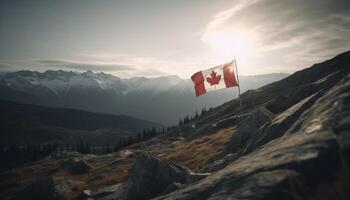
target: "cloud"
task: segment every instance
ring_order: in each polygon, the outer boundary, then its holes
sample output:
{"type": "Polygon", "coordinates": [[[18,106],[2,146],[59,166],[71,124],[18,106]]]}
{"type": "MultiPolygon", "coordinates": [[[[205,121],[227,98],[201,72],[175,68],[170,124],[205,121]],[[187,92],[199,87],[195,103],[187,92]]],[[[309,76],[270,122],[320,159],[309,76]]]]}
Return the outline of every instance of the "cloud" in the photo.
{"type": "Polygon", "coordinates": [[[6,62],[0,62],[0,71],[6,72],[13,71],[15,71],[13,70],[17,68],[15,67],[19,65],[18,64],[14,66],[9,63],[5,61],[6,62]]]}
{"type": "Polygon", "coordinates": [[[70,69],[80,70],[103,71],[126,71],[135,70],[135,67],[130,65],[126,65],[114,63],[97,63],[77,62],[73,61],[57,60],[38,60],[37,62],[41,64],[54,67],[58,67],[70,69]]]}
{"type": "MultiPolygon", "coordinates": [[[[36,62],[42,65],[43,68],[51,67],[57,69],[76,70],[81,71],[85,71],[89,70],[94,71],[101,71],[113,74],[120,77],[124,77],[145,76],[150,77],[168,75],[168,74],[157,69],[146,68],[139,64],[145,62],[141,62],[142,58],[134,57],[132,62],[126,58],[122,59],[121,63],[109,60],[110,56],[107,57],[103,57],[103,61],[95,61],[91,62],[87,61],[83,62],[74,61],[60,60],[59,59],[55,60],[37,60],[36,62]],[[106,58],[108,61],[107,63],[106,58]]],[[[148,64],[148,62],[152,63],[152,60],[146,59],[148,64]]],[[[98,58],[94,56],[90,57],[98,58]]],[[[100,56],[97,57],[101,58],[100,56]]]]}
{"type": "Polygon", "coordinates": [[[78,55],[81,59],[86,60],[104,62],[111,62],[118,63],[122,65],[127,65],[134,66],[135,70],[132,70],[127,73],[122,74],[127,77],[138,76],[145,76],[149,77],[169,75],[173,75],[175,74],[181,77],[186,78],[190,77],[195,71],[201,70],[204,64],[208,64],[209,60],[202,58],[198,58],[194,56],[188,57],[181,57],[181,59],[172,57],[159,57],[139,55],[125,54],[114,54],[103,52],[91,52],[87,53],[82,53],[78,55]]]}
{"type": "MultiPolygon", "coordinates": [[[[315,1],[293,0],[287,0],[283,1],[277,0],[257,0],[255,1],[240,1],[231,8],[219,13],[207,24],[202,40],[207,43],[210,37],[218,32],[225,32],[239,31],[250,36],[253,41],[255,49],[262,53],[266,53],[288,49],[293,49],[294,56],[298,56],[302,55],[303,59],[322,59],[350,49],[350,2],[347,0],[321,0],[315,1]]],[[[285,58],[292,59],[301,59],[289,55],[285,58]]]]}
{"type": "Polygon", "coordinates": [[[167,73],[163,72],[156,69],[143,69],[136,71],[131,75],[134,76],[154,76],[152,77],[157,76],[161,76],[170,75],[167,73]]]}
{"type": "Polygon", "coordinates": [[[0,63],[0,69],[3,69],[8,68],[10,67],[6,64],[4,64],[0,63]]]}

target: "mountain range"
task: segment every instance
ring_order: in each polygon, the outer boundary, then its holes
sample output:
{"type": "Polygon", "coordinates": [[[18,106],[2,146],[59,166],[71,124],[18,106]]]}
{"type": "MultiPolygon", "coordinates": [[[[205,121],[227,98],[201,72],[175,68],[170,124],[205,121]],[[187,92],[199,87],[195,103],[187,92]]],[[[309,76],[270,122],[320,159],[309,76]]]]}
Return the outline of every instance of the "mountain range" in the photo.
{"type": "MultiPolygon", "coordinates": [[[[20,102],[45,106],[63,108],[69,108],[93,112],[132,116],[165,125],[170,125],[177,124],[179,120],[188,115],[194,115],[195,112],[205,108],[214,107],[220,105],[225,102],[237,97],[237,90],[232,88],[207,94],[199,98],[195,97],[192,80],[182,79],[176,76],[166,76],[154,78],[136,77],[128,79],[124,79],[108,74],[102,73],[96,73],[89,71],[82,73],[58,70],[59,71],[47,71],[42,73],[34,71],[21,71],[4,73],[0,74],[0,98],[20,102]]],[[[251,76],[240,76],[241,92],[251,89],[255,89],[269,83],[285,78],[289,74],[278,73],[276,74],[270,74],[251,76]]]]}

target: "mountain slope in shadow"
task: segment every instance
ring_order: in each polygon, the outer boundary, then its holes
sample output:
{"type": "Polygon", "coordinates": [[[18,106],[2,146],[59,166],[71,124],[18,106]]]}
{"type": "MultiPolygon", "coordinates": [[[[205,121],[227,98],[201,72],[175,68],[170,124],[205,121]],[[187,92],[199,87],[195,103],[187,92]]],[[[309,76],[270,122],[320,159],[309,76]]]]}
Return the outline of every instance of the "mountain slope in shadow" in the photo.
{"type": "Polygon", "coordinates": [[[145,129],[154,127],[159,129],[162,125],[148,121],[127,116],[119,115],[102,114],[72,109],[54,108],[33,105],[4,100],[0,100],[0,118],[1,122],[0,126],[1,132],[1,144],[15,144],[34,143],[53,142],[66,143],[70,144],[82,140],[88,141],[94,144],[117,144],[120,137],[125,137],[134,135],[141,132],[145,129]]]}

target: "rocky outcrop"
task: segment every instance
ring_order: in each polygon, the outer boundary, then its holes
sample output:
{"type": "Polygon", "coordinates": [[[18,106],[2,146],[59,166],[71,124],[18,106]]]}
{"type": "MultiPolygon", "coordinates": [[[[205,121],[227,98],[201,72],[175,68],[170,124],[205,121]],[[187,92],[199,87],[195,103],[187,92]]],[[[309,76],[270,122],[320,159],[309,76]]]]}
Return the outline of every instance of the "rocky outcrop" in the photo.
{"type": "Polygon", "coordinates": [[[239,124],[236,132],[235,132],[230,140],[229,144],[225,146],[224,152],[225,154],[230,153],[234,153],[241,149],[246,144],[247,140],[265,124],[271,121],[273,117],[273,114],[266,109],[262,107],[259,107],[250,114],[246,119],[242,120],[239,124]]]}
{"type": "Polygon", "coordinates": [[[258,140],[262,129],[264,128],[264,125],[266,125],[272,121],[274,116],[271,112],[262,106],[260,106],[247,115],[245,116],[241,116],[242,120],[238,124],[236,132],[232,136],[229,142],[225,147],[221,154],[214,157],[199,171],[204,172],[214,172],[224,168],[230,163],[237,159],[245,150],[250,144],[256,140],[251,139],[258,136],[258,140]]]}
{"type": "Polygon", "coordinates": [[[169,160],[159,158],[149,154],[145,154],[138,157],[136,162],[130,171],[129,176],[132,181],[132,186],[129,193],[129,199],[149,199],[155,197],[160,194],[166,191],[171,191],[180,184],[188,183],[197,181],[207,176],[209,174],[200,174],[194,173],[190,170],[173,162],[169,160]],[[172,185],[173,187],[168,187],[172,185]]]}
{"type": "Polygon", "coordinates": [[[130,170],[129,175],[132,181],[132,187],[130,192],[129,199],[149,199],[156,196],[162,192],[172,183],[176,182],[181,183],[185,183],[187,175],[189,172],[189,170],[171,161],[167,160],[160,159],[152,155],[146,154],[138,157],[136,162],[132,169],[130,170]]]}
{"type": "Polygon", "coordinates": [[[275,116],[272,121],[267,123],[262,127],[258,129],[251,135],[247,141],[245,146],[239,150],[239,155],[241,156],[251,152],[255,150],[261,146],[275,139],[280,137],[285,134],[287,134],[287,132],[295,122],[295,121],[299,119],[302,114],[313,105],[316,100],[320,97],[322,93],[318,92],[307,97],[298,102],[285,111],[275,116]]]}
{"type": "MultiPolygon", "coordinates": [[[[335,174],[340,171],[347,170],[349,154],[349,129],[350,121],[348,117],[350,105],[350,74],[336,85],[330,89],[319,94],[317,93],[306,98],[278,115],[270,122],[261,127],[258,135],[253,135],[247,140],[248,144],[253,136],[258,137],[251,141],[258,142],[257,138],[266,139],[250,151],[245,152],[244,156],[236,156],[232,162],[226,163],[226,167],[195,183],[184,186],[174,192],[158,197],[157,199],[278,199],[312,199],[322,185],[336,178],[335,174]]],[[[342,195],[349,197],[346,189],[342,195]]],[[[259,144],[253,142],[250,144],[259,144]]]]}
{"type": "Polygon", "coordinates": [[[73,157],[75,158],[71,158],[63,162],[59,168],[60,169],[64,170],[68,170],[70,173],[75,174],[80,174],[87,173],[91,167],[86,161],[77,157],[73,157]]]}

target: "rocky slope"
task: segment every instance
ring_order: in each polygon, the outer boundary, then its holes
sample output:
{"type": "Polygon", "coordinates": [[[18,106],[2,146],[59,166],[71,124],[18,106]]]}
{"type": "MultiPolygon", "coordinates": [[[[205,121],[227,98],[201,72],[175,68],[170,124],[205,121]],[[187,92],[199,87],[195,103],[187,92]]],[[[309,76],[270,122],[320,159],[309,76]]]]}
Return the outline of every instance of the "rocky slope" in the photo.
{"type": "MultiPolygon", "coordinates": [[[[237,131],[233,135],[222,154],[212,161],[201,170],[213,172],[210,176],[194,184],[189,185],[172,193],[157,198],[160,199],[282,199],[339,198],[350,197],[347,190],[349,182],[349,127],[350,69],[348,65],[350,61],[350,53],[346,52],[330,60],[294,74],[287,78],[254,91],[249,92],[243,95],[244,108],[253,110],[238,123],[237,131]],[[255,100],[254,95],[262,97],[255,100]],[[257,106],[247,107],[253,103],[257,106]]],[[[221,114],[213,112],[212,116],[221,114]]]]}
{"type": "Polygon", "coordinates": [[[349,147],[350,121],[349,117],[350,91],[350,52],[346,52],[334,58],[296,73],[282,80],[257,89],[245,92],[242,96],[243,112],[240,112],[238,99],[231,101],[211,110],[204,116],[169,131],[167,135],[130,146],[115,154],[99,156],[78,154],[70,152],[58,153],[38,162],[23,166],[1,174],[1,199],[21,198],[24,193],[28,199],[38,199],[35,192],[30,192],[33,187],[37,190],[38,181],[48,181],[44,178],[50,177],[49,182],[52,186],[45,198],[68,199],[202,199],[349,199],[350,195],[349,147]],[[90,167],[82,174],[76,174],[59,167],[72,157],[82,160],[90,167]],[[28,172],[35,172],[38,176],[33,176],[28,172]]]}

